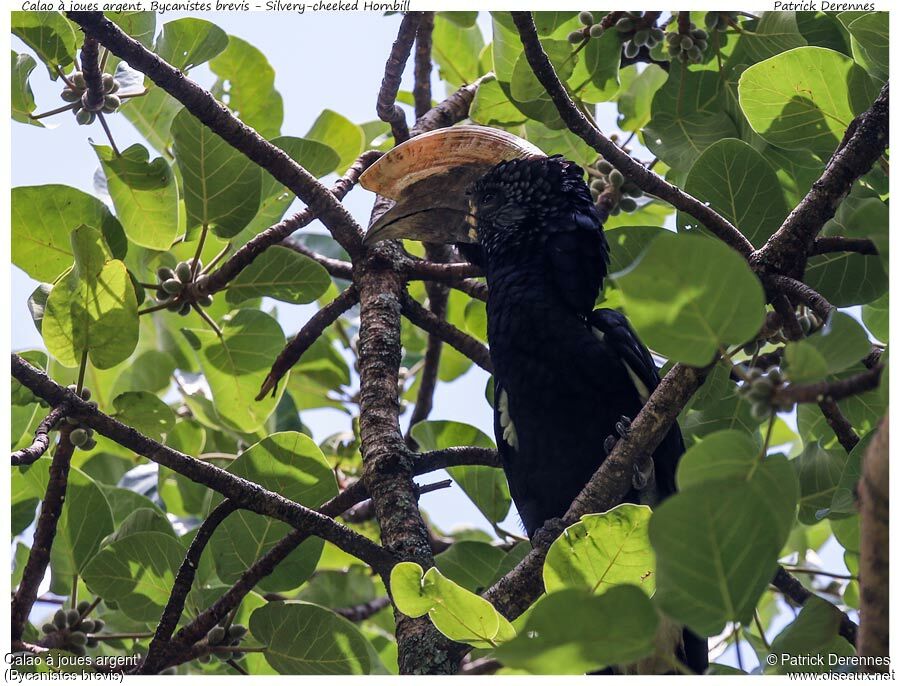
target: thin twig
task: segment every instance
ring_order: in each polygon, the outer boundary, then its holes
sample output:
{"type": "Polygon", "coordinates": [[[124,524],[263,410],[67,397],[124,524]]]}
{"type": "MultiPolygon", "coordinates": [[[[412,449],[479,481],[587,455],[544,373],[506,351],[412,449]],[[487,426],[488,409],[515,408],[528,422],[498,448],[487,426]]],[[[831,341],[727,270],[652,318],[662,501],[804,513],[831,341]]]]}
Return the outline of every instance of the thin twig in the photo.
{"type": "Polygon", "coordinates": [[[437,336],[467,357],[484,370],[492,374],[493,368],[488,348],[478,340],[444,320],[439,319],[405,292],[401,299],[402,312],[412,323],[426,331],[437,336]]]}
{"type": "MultiPolygon", "coordinates": [[[[783,567],[779,565],[778,569],[771,583],[795,603],[802,606],[813,593],[807,589],[783,567]]],[[[841,612],[841,621],[838,632],[855,647],[858,627],[845,613],[841,612]]]]}
{"type": "Polygon", "coordinates": [[[832,397],[823,397],[818,403],[820,410],[843,448],[849,453],[856,445],[860,439],[849,420],[845,417],[837,403],[832,397]]]}
{"type": "Polygon", "coordinates": [[[777,388],[774,393],[772,402],[776,405],[780,403],[809,403],[818,402],[827,398],[837,401],[858,394],[873,390],[878,387],[882,366],[877,366],[849,377],[835,381],[824,381],[807,384],[791,384],[777,388]]]}
{"type": "Polygon", "coordinates": [[[865,238],[859,238],[836,236],[832,236],[824,237],[820,236],[815,238],[810,255],[816,255],[837,252],[852,252],[867,255],[878,255],[877,247],[872,240],[865,238]]]}
{"type": "Polygon", "coordinates": [[[385,67],[384,75],[377,99],[376,110],[378,116],[381,120],[390,124],[396,145],[405,141],[409,138],[409,132],[404,111],[395,101],[398,93],[403,72],[409,57],[419,24],[422,18],[423,12],[409,12],[403,16],[396,40],[393,45],[385,67]]]}
{"type": "Polygon", "coordinates": [[[383,609],[390,606],[391,602],[389,596],[381,596],[367,602],[352,606],[333,609],[335,613],[355,623],[361,622],[373,616],[383,609]]]}
{"type": "Polygon", "coordinates": [[[33,442],[28,446],[11,454],[11,466],[22,466],[32,464],[46,452],[50,445],[50,433],[65,415],[67,409],[67,405],[61,405],[52,409],[36,428],[33,442]]]}

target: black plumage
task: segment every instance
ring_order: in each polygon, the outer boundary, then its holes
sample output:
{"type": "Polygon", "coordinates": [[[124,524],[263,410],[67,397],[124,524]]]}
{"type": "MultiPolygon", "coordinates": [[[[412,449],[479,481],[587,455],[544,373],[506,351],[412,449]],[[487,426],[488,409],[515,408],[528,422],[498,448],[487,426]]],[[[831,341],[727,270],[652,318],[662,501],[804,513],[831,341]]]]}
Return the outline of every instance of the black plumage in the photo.
{"type": "MultiPolygon", "coordinates": [[[[511,160],[497,165],[469,188],[471,223],[475,225],[489,287],[487,307],[489,346],[494,369],[495,432],[510,490],[529,537],[548,519],[562,516],[607,455],[604,444],[623,417],[634,418],[660,379],[648,349],[641,343],[623,315],[611,309],[593,309],[608,269],[608,246],[601,227],[605,218],[595,206],[580,167],[557,156],[511,160]]],[[[655,477],[645,489],[632,488],[626,500],[654,504],[675,492],[675,468],[684,448],[679,428],[674,424],[652,456],[655,477]]],[[[706,665],[705,641],[686,632],[683,657],[692,668],[702,670],[706,665]]]]}

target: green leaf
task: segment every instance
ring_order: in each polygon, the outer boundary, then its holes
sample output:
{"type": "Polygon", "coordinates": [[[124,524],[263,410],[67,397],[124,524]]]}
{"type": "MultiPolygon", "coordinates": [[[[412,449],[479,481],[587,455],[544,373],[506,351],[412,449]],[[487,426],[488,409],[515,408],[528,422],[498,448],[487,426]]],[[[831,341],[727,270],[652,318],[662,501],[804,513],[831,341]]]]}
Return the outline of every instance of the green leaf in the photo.
{"type": "Polygon", "coordinates": [[[218,77],[212,89],[213,94],[227,105],[246,124],[254,128],[261,135],[267,138],[279,135],[283,117],[283,101],[279,92],[274,88],[275,72],[262,52],[250,44],[235,36],[227,36],[228,47],[211,61],[209,67],[218,77]]]}
{"type": "Polygon", "coordinates": [[[749,339],[759,330],[764,318],[764,298],[761,285],[741,256],[720,241],[696,235],[674,234],[668,232],[658,236],[633,268],[615,275],[616,286],[621,289],[631,323],[647,345],[666,357],[695,366],[707,365],[719,349],[725,345],[741,343],[749,339]]]}
{"type": "MultiPolygon", "coordinates": [[[[78,469],[70,468],[62,514],[57,524],[57,530],[50,553],[54,578],[59,577],[68,585],[73,575],[82,572],[97,551],[103,538],[113,531],[113,519],[106,498],[94,480],[78,469]]],[[[45,494],[49,478],[49,460],[41,459],[24,474],[33,493],[45,494]]]]}
{"type": "Polygon", "coordinates": [[[800,487],[800,508],[797,516],[800,522],[809,525],[814,524],[827,515],[832,502],[835,491],[843,473],[848,460],[847,454],[842,448],[832,449],[825,449],[821,442],[807,444],[801,454],[792,462],[800,487]]]}
{"type": "Polygon", "coordinates": [[[683,490],[656,508],[650,523],[650,538],[657,555],[657,602],[667,615],[685,623],[701,635],[715,635],[730,621],[749,622],[758,600],[772,579],[779,553],[791,530],[797,499],[797,482],[790,464],[782,454],[760,459],[759,452],[730,432],[727,436],[716,438],[717,443],[704,447],[704,443],[684,457],[679,467],[678,481],[683,490]],[[724,445],[725,455],[715,447],[724,445]],[[724,466],[717,463],[723,459],[729,460],[724,466]]]}
{"type": "Polygon", "coordinates": [[[657,226],[620,226],[610,229],[606,229],[604,232],[610,247],[610,273],[620,272],[632,266],[644,252],[656,237],[667,230],[657,226]]]}
{"type": "Polygon", "coordinates": [[[266,250],[258,257],[231,282],[226,293],[228,304],[234,305],[249,299],[266,296],[285,302],[294,303],[309,303],[314,301],[326,291],[331,283],[331,279],[324,267],[308,257],[285,247],[275,246],[266,250]]]}
{"type": "MultiPolygon", "coordinates": [[[[548,97],[546,91],[528,62],[523,51],[517,59],[512,72],[510,83],[510,90],[512,98],[519,102],[528,102],[548,97]]],[[[541,41],[541,45],[557,72],[560,79],[565,81],[572,75],[574,67],[574,61],[571,57],[572,51],[570,44],[566,41],[545,39],[541,41]]]]}
{"type": "Polygon", "coordinates": [[[209,384],[216,413],[225,426],[246,433],[259,429],[274,410],[283,391],[285,380],[281,382],[274,396],[270,395],[259,401],[247,402],[256,396],[271,367],[271,363],[284,347],[285,339],[280,326],[274,318],[258,310],[236,310],[222,319],[222,338],[208,329],[182,330],[188,340],[195,340],[200,344],[199,356],[200,365],[209,384]]]}
{"type": "Polygon", "coordinates": [[[155,33],[156,21],[156,12],[150,11],[136,11],[112,12],[106,11],[105,16],[113,22],[127,34],[148,48],[152,46],[155,33]]]}
{"type": "Polygon", "coordinates": [[[788,377],[794,382],[806,382],[819,379],[830,373],[837,373],[857,363],[869,353],[871,345],[865,331],[856,319],[842,312],[834,312],[827,326],[804,340],[789,343],[786,347],[785,355],[788,377]]]}
{"type": "Polygon", "coordinates": [[[610,665],[631,663],[652,653],[654,649],[654,638],[659,620],[651,602],[642,590],[626,584],[614,587],[598,597],[582,589],[559,590],[540,599],[528,616],[524,626],[516,638],[498,648],[495,655],[504,665],[525,670],[533,674],[584,674],[610,665]]]}
{"type": "MultiPolygon", "coordinates": [[[[702,201],[706,202],[738,228],[756,248],[760,247],[781,225],[789,211],[776,174],[762,155],[745,142],[734,139],[725,139],[711,145],[700,155],[691,168],[684,186],[685,191],[702,201]]],[[[679,211],[678,216],[679,230],[689,230],[702,229],[691,216],[679,211]]]]}
{"type": "Polygon", "coordinates": [[[229,238],[239,233],[256,214],[260,202],[261,174],[255,163],[215,134],[184,108],[174,118],[171,131],[174,141],[176,158],[184,180],[184,199],[187,212],[187,229],[206,225],[220,238],[229,238]]]}
{"type": "Polygon", "coordinates": [[[791,11],[768,11],[762,13],[759,21],[752,31],[742,31],[732,54],[727,61],[728,68],[738,68],[742,65],[752,65],[789,50],[807,45],[807,41],[798,28],[798,13],[791,11]]]}
{"type": "Polygon", "coordinates": [[[774,667],[766,668],[767,673],[787,674],[804,673],[818,673],[831,671],[829,658],[837,656],[848,657],[856,655],[854,649],[838,632],[841,624],[842,614],[836,607],[827,601],[813,594],[806,601],[796,619],[778,634],[772,643],[771,654],[777,657],[774,667]],[[820,656],[824,664],[819,665],[816,656],[820,656]]]}
{"type": "Polygon", "coordinates": [[[174,118],[182,108],[181,103],[146,78],[144,85],[148,90],[144,96],[131,98],[123,102],[120,112],[157,151],[163,152],[168,149],[172,141],[171,129],[174,118]]]}
{"type": "Polygon", "coordinates": [[[619,113],[618,120],[618,125],[621,130],[634,131],[640,130],[649,122],[651,115],[651,103],[656,93],[667,80],[667,74],[661,67],[651,64],[646,66],[642,71],[638,72],[635,64],[619,70],[619,75],[621,82],[617,100],[619,113]]]}
{"type": "Polygon", "coordinates": [[[543,568],[544,587],[548,593],[567,588],[583,589],[597,595],[623,584],[630,584],[641,589],[650,597],[655,590],[655,557],[647,534],[651,512],[650,507],[625,503],[601,514],[583,515],[579,522],[569,527],[550,547],[543,568]]]}
{"type": "Polygon", "coordinates": [[[549,128],[540,122],[528,119],[525,124],[526,137],[548,155],[560,154],[582,166],[587,166],[597,160],[597,154],[595,150],[578,136],[567,129],[554,130],[549,128]]]}
{"type": "Polygon", "coordinates": [[[112,400],[117,419],[156,440],[161,442],[164,436],[172,429],[175,423],[175,414],[172,409],[155,395],[146,391],[125,392],[112,400]]]}
{"type": "Polygon", "coordinates": [[[117,541],[132,535],[147,532],[156,532],[171,536],[178,540],[171,523],[163,512],[157,508],[144,507],[133,510],[122,522],[113,533],[104,540],[103,548],[117,541]]]}
{"type": "Polygon", "coordinates": [[[373,600],[377,595],[375,585],[367,567],[359,566],[353,566],[346,570],[319,570],[309,582],[303,586],[301,592],[297,595],[297,599],[330,608],[349,607],[362,604],[373,600]]]}
{"type": "Polygon", "coordinates": [[[266,661],[280,674],[301,675],[323,675],[368,674],[370,670],[370,660],[365,639],[354,625],[325,608],[307,602],[270,602],[254,611],[250,618],[250,629],[253,637],[267,646],[264,653],[266,661]]]}
{"type": "Polygon", "coordinates": [[[86,193],[68,186],[52,184],[40,186],[26,186],[14,188],[11,193],[12,227],[11,250],[13,263],[37,281],[52,282],[73,262],[70,234],[82,224],[101,231],[113,256],[123,259],[127,245],[121,225],[100,200],[86,193]]]}
{"type": "Polygon", "coordinates": [[[106,179],[107,188],[125,232],[132,243],[156,250],[167,250],[172,244],[178,232],[178,191],[176,182],[169,163],[160,156],[149,162],[149,151],[141,144],[134,144],[117,156],[109,146],[93,145],[106,179]]]}
{"type": "MultiPolygon", "coordinates": [[[[448,472],[489,521],[494,522],[502,521],[508,513],[511,501],[506,479],[500,470],[484,466],[461,466],[448,468],[448,472]]],[[[411,433],[421,450],[438,450],[454,446],[463,445],[490,448],[495,448],[493,442],[482,432],[473,426],[451,421],[423,421],[412,427],[411,433]]]]}
{"type": "Polygon", "coordinates": [[[29,82],[29,77],[36,65],[35,60],[29,55],[24,53],[19,54],[11,50],[11,106],[12,118],[16,121],[41,127],[43,126],[39,121],[32,119],[29,115],[35,111],[34,95],[29,82]]]}
{"type": "Polygon", "coordinates": [[[484,79],[479,85],[469,113],[470,117],[474,122],[485,125],[492,125],[502,127],[512,127],[525,123],[526,117],[507,97],[495,77],[491,76],[484,79]]]}
{"type": "Polygon", "coordinates": [[[842,472],[834,491],[828,514],[829,518],[836,518],[855,515],[859,512],[857,500],[857,488],[861,473],[861,462],[871,440],[875,436],[875,431],[869,431],[854,447],[848,455],[842,472]]]}
{"type": "Polygon", "coordinates": [[[510,623],[485,599],[465,589],[446,578],[433,566],[423,576],[421,567],[417,563],[404,562],[394,566],[391,573],[390,588],[395,603],[400,611],[412,617],[422,616],[427,613],[437,629],[448,638],[481,648],[492,648],[513,638],[516,632],[510,623]]]}
{"type": "Polygon", "coordinates": [[[709,434],[703,437],[686,451],[679,463],[677,474],[679,490],[685,490],[712,481],[723,479],[741,479],[747,477],[749,471],[760,454],[760,447],[757,440],[749,434],[738,430],[728,429],[709,434]]]}
{"type": "Polygon", "coordinates": [[[867,329],[881,342],[887,343],[889,338],[889,294],[886,293],[874,301],[863,306],[862,311],[862,319],[867,329]]]}
{"type": "Polygon", "coordinates": [[[326,108],[318,117],[305,137],[319,142],[332,148],[338,155],[340,160],[337,172],[342,175],[361,153],[366,145],[365,135],[363,129],[336,112],[326,108]]]}
{"type": "MultiPolygon", "coordinates": [[[[843,399],[838,401],[838,406],[859,434],[875,429],[887,410],[887,399],[882,392],[887,386],[887,377],[883,375],[881,381],[881,387],[843,399]]],[[[799,432],[805,443],[814,443],[822,439],[832,443],[836,440],[817,404],[800,404],[797,411],[797,419],[799,432]]],[[[832,382],[850,377],[867,370],[862,364],[858,364],[837,374],[827,376],[823,381],[832,382]]]]}
{"type": "Polygon", "coordinates": [[[111,392],[113,397],[129,391],[147,391],[153,393],[161,393],[169,387],[176,365],[172,356],[165,352],[153,349],[143,351],[127,366],[121,372],[114,382],[111,392]]]}
{"type": "Polygon", "coordinates": [[[474,593],[480,593],[488,588],[499,577],[508,553],[501,548],[482,541],[460,541],[452,545],[445,551],[435,557],[435,564],[445,577],[474,593]]]}
{"type": "Polygon", "coordinates": [[[198,18],[182,18],[165,24],[156,44],[156,53],[177,69],[187,71],[198,65],[203,64],[222,52],[229,44],[229,37],[223,30],[213,23],[198,18]]]}
{"type": "MultiPolygon", "coordinates": [[[[863,255],[856,253],[829,253],[810,257],[804,276],[804,281],[836,306],[843,307],[871,302],[888,291],[888,277],[880,255],[863,255]]],[[[821,232],[822,236],[841,236],[870,238],[877,241],[888,236],[888,206],[878,198],[859,198],[851,194],[839,207],[835,217],[827,223],[821,232]]]]}
{"type": "MultiPolygon", "coordinates": [[[[314,509],[338,493],[333,472],[318,447],[308,436],[295,432],[274,433],[252,446],[229,465],[228,471],[278,493],[288,499],[314,509]]],[[[245,510],[241,510],[229,516],[216,531],[210,543],[210,548],[219,578],[226,583],[233,584],[250,565],[292,530],[288,524],[245,510]]],[[[310,538],[293,551],[274,571],[259,582],[258,587],[266,591],[277,592],[286,591],[297,587],[313,574],[321,554],[323,543],[321,539],[310,538]]]]}
{"type": "Polygon", "coordinates": [[[432,55],[439,68],[440,77],[455,89],[465,84],[472,83],[481,75],[479,64],[479,56],[485,44],[479,27],[475,24],[465,27],[439,13],[434,20],[434,29],[432,35],[432,55]]]}
{"type": "Polygon", "coordinates": [[[643,129],[644,144],[661,160],[674,169],[686,172],[706,148],[721,139],[737,137],[737,131],[733,122],[724,111],[721,93],[721,77],[714,71],[690,71],[686,69],[672,69],[669,74],[667,81],[654,95],[651,108],[651,119],[643,129]]]}
{"type": "Polygon", "coordinates": [[[851,37],[851,46],[855,60],[880,82],[887,81],[889,69],[889,37],[888,12],[866,12],[855,18],[846,25],[851,37]]]}
{"type": "Polygon", "coordinates": [[[157,622],[170,595],[177,571],[186,552],[184,546],[174,536],[156,531],[137,533],[117,541],[100,551],[84,569],[83,578],[89,589],[107,601],[115,602],[120,610],[129,618],[143,622],[157,622]]]}
{"type": "Polygon", "coordinates": [[[17,36],[36,53],[38,57],[46,66],[51,79],[55,81],[58,77],[55,66],[65,67],[73,63],[78,41],[73,27],[60,12],[46,11],[13,11],[11,15],[11,28],[13,35],[17,36]]]}
{"type": "MultiPolygon", "coordinates": [[[[616,31],[607,31],[598,38],[592,38],[577,58],[569,82],[574,93],[584,102],[593,103],[605,102],[613,99],[619,92],[619,69],[621,54],[621,41],[616,31]]],[[[655,73],[651,71],[646,83],[650,82],[655,73]]],[[[657,67],[656,72],[662,72],[657,67]]]]}
{"type": "Polygon", "coordinates": [[[826,159],[831,155],[853,118],[867,107],[874,98],[873,86],[866,72],[845,55],[825,48],[806,46],[787,51],[752,66],[742,73],[738,86],[740,106],[753,129],[772,145],[791,150],[808,150],[826,159]]]}
{"type": "Polygon", "coordinates": [[[100,233],[91,227],[83,225],[72,232],[72,245],[76,263],[53,288],[48,298],[42,323],[42,335],[48,350],[61,364],[71,367],[79,365],[83,354],[87,353],[92,364],[99,369],[110,368],[129,357],[137,345],[139,328],[136,297],[125,266],[121,261],[107,258],[100,233]]]}

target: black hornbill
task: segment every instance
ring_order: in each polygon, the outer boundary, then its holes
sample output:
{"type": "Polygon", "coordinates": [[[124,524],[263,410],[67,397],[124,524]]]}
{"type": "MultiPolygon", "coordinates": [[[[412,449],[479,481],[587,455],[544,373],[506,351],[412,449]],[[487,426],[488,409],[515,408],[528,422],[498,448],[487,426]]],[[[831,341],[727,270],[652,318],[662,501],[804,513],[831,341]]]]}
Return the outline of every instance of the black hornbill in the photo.
{"type": "MultiPolygon", "coordinates": [[[[651,356],[621,313],[610,309],[593,309],[608,268],[608,247],[602,228],[606,215],[593,202],[581,168],[559,156],[548,157],[526,141],[501,131],[475,126],[459,126],[419,136],[390,151],[361,176],[361,185],[397,201],[369,230],[366,241],[405,237],[436,242],[456,242],[463,255],[484,265],[489,291],[487,306],[488,335],[494,372],[494,424],[497,443],[513,499],[529,537],[550,518],[561,518],[659,382],[658,372],[651,356]]],[[[650,458],[637,465],[627,501],[654,505],[675,492],[675,469],[685,447],[678,426],[674,425],[650,458]]],[[[691,668],[702,673],[707,665],[706,642],[685,630],[680,657],[691,668]]]]}

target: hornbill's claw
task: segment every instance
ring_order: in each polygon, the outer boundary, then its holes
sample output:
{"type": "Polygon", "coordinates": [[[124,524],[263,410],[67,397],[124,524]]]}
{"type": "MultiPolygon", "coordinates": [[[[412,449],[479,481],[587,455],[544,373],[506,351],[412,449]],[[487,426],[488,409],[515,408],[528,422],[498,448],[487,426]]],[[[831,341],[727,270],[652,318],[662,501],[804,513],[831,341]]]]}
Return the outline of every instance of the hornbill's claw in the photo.
{"type": "Polygon", "coordinates": [[[605,453],[607,456],[611,453],[620,437],[623,438],[627,437],[630,431],[631,419],[623,415],[619,419],[614,425],[616,433],[608,436],[604,441],[603,446],[605,453]]]}
{"type": "Polygon", "coordinates": [[[633,467],[632,485],[636,490],[640,491],[646,488],[651,481],[654,473],[654,464],[652,459],[649,455],[645,455],[634,462],[633,467]]]}

